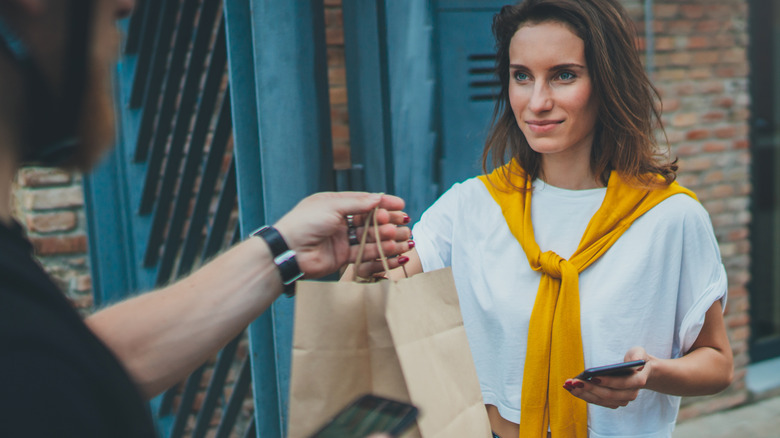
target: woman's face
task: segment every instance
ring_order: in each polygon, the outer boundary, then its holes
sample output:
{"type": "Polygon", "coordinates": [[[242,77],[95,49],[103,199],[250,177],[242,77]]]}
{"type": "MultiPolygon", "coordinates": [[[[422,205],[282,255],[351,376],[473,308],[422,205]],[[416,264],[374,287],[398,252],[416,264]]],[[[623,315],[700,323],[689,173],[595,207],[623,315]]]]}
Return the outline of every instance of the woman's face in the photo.
{"type": "Polygon", "coordinates": [[[566,156],[589,159],[597,118],[597,98],[594,94],[584,52],[584,42],[565,25],[558,22],[545,22],[534,24],[525,24],[517,30],[511,40],[509,50],[510,77],[508,90],[510,103],[517,123],[532,149],[545,157],[566,156]]]}

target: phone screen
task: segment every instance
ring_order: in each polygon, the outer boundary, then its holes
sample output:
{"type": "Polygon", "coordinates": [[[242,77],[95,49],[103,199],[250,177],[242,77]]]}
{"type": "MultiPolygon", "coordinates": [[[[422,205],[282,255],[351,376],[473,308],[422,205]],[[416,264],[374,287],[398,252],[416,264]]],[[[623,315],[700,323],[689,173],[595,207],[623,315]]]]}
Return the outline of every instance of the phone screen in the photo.
{"type": "Polygon", "coordinates": [[[414,423],[418,412],[417,408],[407,403],[395,401],[372,395],[365,395],[349,405],[319,431],[312,436],[312,438],[363,438],[370,434],[384,432],[396,436],[414,423]]]}
{"type": "Polygon", "coordinates": [[[624,376],[632,374],[637,369],[645,364],[645,360],[636,360],[638,361],[633,361],[586,369],[575,378],[582,380],[589,380],[594,377],[599,376],[624,376]]]}

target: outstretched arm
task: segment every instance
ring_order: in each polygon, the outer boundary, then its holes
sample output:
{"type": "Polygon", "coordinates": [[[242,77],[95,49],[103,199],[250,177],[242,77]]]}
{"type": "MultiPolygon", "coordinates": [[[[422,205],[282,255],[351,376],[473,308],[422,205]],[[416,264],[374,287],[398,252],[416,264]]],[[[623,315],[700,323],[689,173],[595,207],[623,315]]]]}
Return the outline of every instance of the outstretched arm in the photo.
{"type": "MultiPolygon", "coordinates": [[[[282,292],[281,278],[265,241],[260,238],[249,238],[224,253],[193,274],[170,286],[128,300],[103,310],[86,319],[86,323],[117,356],[137,383],[145,396],[151,398],[181,380],[220,349],[270,306],[282,292]]],[[[383,251],[393,256],[408,250],[409,228],[397,226],[403,223],[403,201],[395,196],[361,193],[321,193],[306,198],[274,225],[294,252],[298,263],[307,278],[317,278],[335,271],[344,264],[355,260],[357,248],[348,244],[346,214],[363,215],[379,206],[378,220],[383,251]]],[[[367,257],[375,258],[379,254],[375,242],[366,247],[367,257]]]]}

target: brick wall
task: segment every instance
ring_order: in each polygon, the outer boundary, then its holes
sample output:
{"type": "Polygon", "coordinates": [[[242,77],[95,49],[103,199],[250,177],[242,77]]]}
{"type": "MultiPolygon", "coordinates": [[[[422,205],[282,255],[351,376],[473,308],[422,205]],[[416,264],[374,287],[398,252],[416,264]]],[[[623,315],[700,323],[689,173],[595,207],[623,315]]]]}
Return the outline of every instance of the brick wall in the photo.
{"type": "Polygon", "coordinates": [[[17,218],[27,230],[38,257],[45,269],[49,272],[77,309],[84,313],[91,311],[93,302],[91,281],[87,253],[86,225],[83,208],[83,195],[80,175],[58,170],[29,167],[21,170],[17,176],[14,194],[14,207],[17,218]]]}
{"type": "MultiPolygon", "coordinates": [[[[748,400],[744,380],[748,361],[749,315],[746,285],[749,279],[750,247],[749,237],[750,157],[748,135],[749,103],[747,45],[747,0],[655,0],[653,11],[654,15],[653,28],[655,43],[653,80],[663,98],[663,119],[674,156],[678,157],[680,166],[679,181],[696,192],[711,217],[729,279],[729,295],[725,318],[735,359],[735,379],[730,388],[717,396],[686,398],[678,418],[682,420],[737,405],[748,400]]],[[[644,35],[644,1],[629,0],[624,2],[636,18],[640,35],[644,35]]],[[[644,38],[640,38],[640,47],[645,48],[644,38]]]]}

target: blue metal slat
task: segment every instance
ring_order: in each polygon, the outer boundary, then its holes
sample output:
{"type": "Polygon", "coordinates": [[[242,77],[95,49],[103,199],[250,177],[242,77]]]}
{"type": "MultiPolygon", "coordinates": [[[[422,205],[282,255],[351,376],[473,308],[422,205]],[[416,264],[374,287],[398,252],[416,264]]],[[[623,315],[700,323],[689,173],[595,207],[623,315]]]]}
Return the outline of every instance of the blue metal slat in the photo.
{"type": "Polygon", "coordinates": [[[140,88],[134,86],[131,104],[136,102],[140,97],[142,109],[141,118],[137,130],[135,157],[136,162],[148,161],[149,167],[148,172],[159,173],[159,166],[164,150],[150,150],[150,141],[157,114],[159,98],[167,65],[168,55],[171,48],[173,33],[177,26],[177,13],[180,0],[162,0],[161,12],[154,41],[154,49],[151,59],[150,69],[140,96],[135,95],[140,88]]]}
{"type": "Polygon", "coordinates": [[[145,4],[142,10],[135,11],[134,15],[139,17],[140,21],[140,40],[138,50],[138,60],[131,83],[128,102],[129,108],[137,108],[142,105],[146,87],[149,72],[156,46],[155,42],[159,27],[159,23],[161,18],[160,9],[160,3],[149,0],[144,2],[145,4]]]}
{"type": "Polygon", "coordinates": [[[203,251],[202,259],[205,260],[218,253],[223,246],[230,218],[236,204],[236,182],[235,161],[232,160],[221,190],[213,220],[207,236],[203,251]]]}
{"type": "Polygon", "coordinates": [[[231,366],[235,358],[238,345],[244,335],[243,331],[240,335],[235,338],[226,346],[220,352],[213,370],[211,378],[207,388],[206,393],[193,430],[192,438],[204,438],[209,429],[211,420],[217,405],[218,401],[223,395],[223,390],[231,366]]]}
{"type": "Polygon", "coordinates": [[[136,54],[141,44],[145,13],[150,7],[150,0],[137,0],[134,10],[129,22],[126,40],[124,47],[124,51],[125,55],[129,55],[136,54]]]}
{"type": "MultiPolygon", "coordinates": [[[[131,109],[140,107],[143,103],[149,76],[149,70],[151,67],[155,52],[157,52],[157,35],[161,32],[160,23],[162,16],[157,9],[150,4],[142,11],[135,12],[143,15],[141,30],[141,41],[138,50],[138,63],[135,70],[130,91],[129,105],[131,109]]],[[[172,0],[161,0],[164,1],[174,1],[172,0]]]]}
{"type": "MultiPolygon", "coordinates": [[[[169,68],[165,72],[161,88],[162,92],[160,105],[156,115],[155,129],[151,132],[149,140],[151,150],[160,150],[165,148],[171,132],[176,126],[172,123],[176,114],[182,111],[183,107],[193,101],[193,98],[185,99],[180,89],[182,78],[189,74],[190,69],[202,70],[206,53],[207,45],[203,45],[200,52],[190,51],[190,47],[199,0],[183,0],[181,5],[180,16],[170,56],[169,68]]],[[[149,172],[145,181],[139,211],[142,215],[152,212],[160,180],[159,176],[149,172]]],[[[170,145],[172,149],[180,145],[170,145]]],[[[149,112],[149,107],[144,109],[149,112]]]]}

